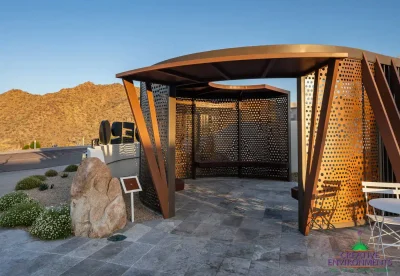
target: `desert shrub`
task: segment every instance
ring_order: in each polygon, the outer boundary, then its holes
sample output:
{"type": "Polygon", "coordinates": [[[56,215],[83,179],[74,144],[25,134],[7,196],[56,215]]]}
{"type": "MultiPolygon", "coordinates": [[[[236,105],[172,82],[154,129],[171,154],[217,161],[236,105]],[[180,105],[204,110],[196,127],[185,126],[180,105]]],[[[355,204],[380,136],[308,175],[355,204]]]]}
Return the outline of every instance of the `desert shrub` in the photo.
{"type": "Polygon", "coordinates": [[[21,191],[17,191],[17,192],[8,193],[0,198],[0,211],[6,211],[16,205],[23,202],[29,201],[29,199],[28,195],[21,191]]]}
{"type": "Polygon", "coordinates": [[[42,181],[44,181],[48,178],[46,176],[42,175],[33,175],[30,177],[34,177],[42,181]]]}
{"type": "Polygon", "coordinates": [[[44,183],[42,183],[41,185],[40,183],[39,190],[42,191],[47,190],[48,189],[48,185],[44,183]]]}
{"type": "Polygon", "coordinates": [[[29,149],[31,147],[29,145],[25,145],[25,147],[24,145],[22,149],[25,150],[29,149]]]}
{"type": "Polygon", "coordinates": [[[64,169],[64,172],[76,172],[78,168],[78,166],[74,164],[72,164],[68,166],[64,169]]]}
{"type": "Polygon", "coordinates": [[[3,213],[0,217],[0,226],[6,227],[27,226],[31,226],[32,224],[43,211],[43,207],[38,202],[33,200],[28,201],[19,203],[3,213]]]}
{"type": "MultiPolygon", "coordinates": [[[[30,144],[30,148],[33,149],[34,149],[35,143],[34,145],[34,141],[33,140],[30,144]]],[[[36,148],[41,148],[40,142],[38,141],[36,141],[36,148]]]]}
{"type": "Polygon", "coordinates": [[[63,173],[61,176],[61,178],[67,178],[68,177],[68,173],[63,173]]]}
{"type": "Polygon", "coordinates": [[[54,170],[50,169],[52,170],[49,170],[45,172],[45,176],[49,177],[53,177],[58,175],[58,172],[54,170]]]}
{"type": "Polygon", "coordinates": [[[39,216],[33,224],[30,230],[30,232],[32,235],[45,240],[50,240],[66,238],[72,234],[72,226],[69,208],[70,207],[65,205],[60,207],[52,207],[45,210],[39,216]]]}
{"type": "Polygon", "coordinates": [[[30,176],[23,179],[18,182],[15,188],[17,190],[26,190],[35,188],[39,187],[42,182],[41,180],[35,177],[30,176]]]}

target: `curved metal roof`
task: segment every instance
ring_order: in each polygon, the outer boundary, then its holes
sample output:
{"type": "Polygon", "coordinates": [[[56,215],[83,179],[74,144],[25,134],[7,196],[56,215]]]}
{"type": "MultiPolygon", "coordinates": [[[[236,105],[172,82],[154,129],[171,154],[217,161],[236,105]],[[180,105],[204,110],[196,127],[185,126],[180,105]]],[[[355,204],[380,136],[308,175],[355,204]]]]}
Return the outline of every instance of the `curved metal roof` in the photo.
{"type": "Polygon", "coordinates": [[[303,76],[313,71],[317,68],[326,65],[329,59],[335,58],[342,59],[346,58],[361,59],[364,52],[368,60],[375,61],[377,56],[382,64],[389,64],[393,59],[396,66],[400,66],[400,59],[382,55],[358,49],[338,46],[299,44],[295,45],[277,45],[257,46],[223,49],[197,53],[182,56],[166,60],[151,66],[128,71],[117,74],[116,77],[131,80],[142,81],[179,86],[190,85],[197,83],[205,83],[224,80],[266,78],[289,78],[303,76]]]}
{"type": "Polygon", "coordinates": [[[178,87],[176,90],[176,96],[183,98],[208,99],[218,99],[222,98],[229,99],[249,99],[254,98],[258,99],[263,98],[273,98],[282,96],[286,95],[290,93],[289,91],[272,86],[264,84],[254,85],[229,85],[214,83],[204,84],[195,84],[188,86],[178,87]]]}

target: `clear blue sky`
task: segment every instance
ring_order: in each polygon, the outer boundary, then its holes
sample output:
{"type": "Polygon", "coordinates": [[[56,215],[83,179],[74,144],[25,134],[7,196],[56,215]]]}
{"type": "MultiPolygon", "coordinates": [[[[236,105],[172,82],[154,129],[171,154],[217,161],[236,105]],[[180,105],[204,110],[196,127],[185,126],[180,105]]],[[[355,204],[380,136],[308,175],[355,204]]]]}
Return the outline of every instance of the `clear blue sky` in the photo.
{"type": "MultiPolygon", "coordinates": [[[[400,56],[399,0],[348,0],[312,1],[224,0],[138,1],[108,1],[90,0],[48,1],[34,0],[18,1],[3,1],[0,6],[0,93],[16,88],[39,94],[57,91],[62,88],[75,86],[86,81],[102,84],[120,82],[114,75],[119,72],[149,65],[168,58],[200,51],[239,46],[294,43],[339,45],[359,48],[393,56],[400,56]]],[[[295,92],[295,80],[269,80],[266,82],[295,92]]],[[[259,79],[250,83],[260,83],[259,79]]]]}

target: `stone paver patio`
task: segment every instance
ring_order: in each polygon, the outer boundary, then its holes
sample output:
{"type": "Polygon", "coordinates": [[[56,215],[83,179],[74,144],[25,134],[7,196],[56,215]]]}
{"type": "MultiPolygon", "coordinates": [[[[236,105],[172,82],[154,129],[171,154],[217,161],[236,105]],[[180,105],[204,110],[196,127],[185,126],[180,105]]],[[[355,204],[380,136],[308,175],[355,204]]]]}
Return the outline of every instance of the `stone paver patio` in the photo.
{"type": "MultiPolygon", "coordinates": [[[[368,242],[369,230],[367,226],[325,231],[314,231],[306,238],[297,231],[297,201],[290,197],[290,189],[295,183],[249,179],[225,178],[206,178],[186,181],[185,191],[176,193],[176,215],[173,219],[149,221],[145,223],[129,223],[121,233],[128,237],[124,241],[112,242],[105,239],[92,239],[76,237],[65,240],[47,242],[36,240],[23,230],[0,229],[0,275],[184,275],[327,275],[348,275],[348,272],[333,271],[328,266],[328,260],[340,252],[350,248],[357,238],[357,230],[363,230],[363,241],[368,242]]],[[[390,275],[396,275],[400,270],[396,267],[391,270],[390,275]]],[[[372,271],[362,275],[372,275],[372,271]]],[[[362,273],[351,273],[357,275],[362,273]]]]}

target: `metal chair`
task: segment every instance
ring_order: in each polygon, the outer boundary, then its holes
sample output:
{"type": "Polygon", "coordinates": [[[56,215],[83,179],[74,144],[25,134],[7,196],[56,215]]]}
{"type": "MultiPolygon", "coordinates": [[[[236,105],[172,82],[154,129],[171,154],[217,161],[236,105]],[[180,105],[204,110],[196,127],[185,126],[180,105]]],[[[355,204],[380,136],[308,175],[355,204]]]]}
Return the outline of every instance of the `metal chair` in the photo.
{"type": "MultiPolygon", "coordinates": [[[[364,192],[367,206],[366,213],[367,219],[368,219],[371,231],[371,235],[368,244],[373,244],[375,251],[380,244],[384,253],[384,247],[395,247],[400,248],[400,228],[397,230],[393,229],[393,226],[400,226],[400,216],[385,216],[383,219],[383,216],[375,213],[375,210],[372,214],[370,211],[369,200],[375,198],[384,197],[388,197],[400,199],[400,183],[391,183],[369,182],[362,182],[362,191],[364,192]],[[384,236],[393,238],[396,241],[393,243],[388,243],[388,241],[383,242],[384,236]],[[378,232],[379,223],[382,223],[382,232],[380,233],[378,232]],[[375,242],[375,239],[378,239],[378,243],[375,242]],[[375,229],[378,233],[375,235],[375,229]]],[[[385,256],[400,258],[397,256],[392,256],[387,255],[385,256]]]]}

